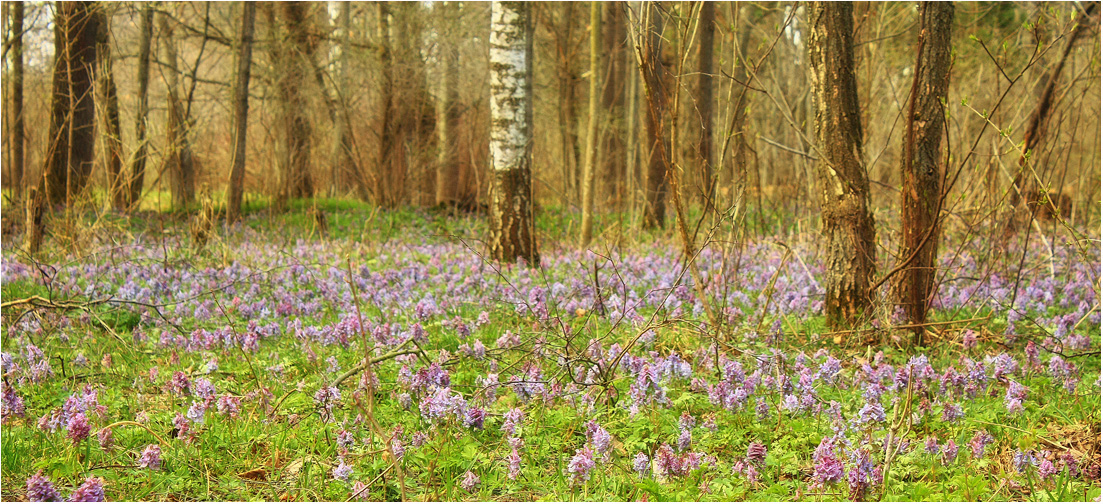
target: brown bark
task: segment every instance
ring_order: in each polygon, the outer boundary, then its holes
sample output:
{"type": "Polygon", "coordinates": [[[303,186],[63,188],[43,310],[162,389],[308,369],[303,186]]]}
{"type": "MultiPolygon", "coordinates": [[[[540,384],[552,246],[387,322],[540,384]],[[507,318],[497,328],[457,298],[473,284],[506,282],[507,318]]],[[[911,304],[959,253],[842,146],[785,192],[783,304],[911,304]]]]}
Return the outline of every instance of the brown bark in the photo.
{"type": "Polygon", "coordinates": [[[644,228],[665,227],[665,202],[669,186],[667,175],[669,168],[670,133],[664,126],[667,103],[667,92],[665,80],[665,70],[662,59],[662,41],[663,21],[662,16],[655,2],[647,2],[645,9],[645,19],[650,21],[650,26],[646,26],[647,33],[642,35],[643,43],[640,49],[640,68],[644,84],[646,111],[646,124],[649,147],[649,155],[643,224],[644,228]]]}
{"type": "Polygon", "coordinates": [[[533,37],[532,4],[523,2],[495,2],[492,7],[491,38],[500,45],[491,45],[491,100],[499,100],[497,111],[492,106],[491,123],[491,184],[489,214],[489,253],[495,260],[511,262],[523,257],[532,266],[540,264],[536,241],[531,184],[533,116],[533,37]],[[495,50],[503,49],[515,55],[523,43],[525,71],[519,73],[514,65],[495,64],[495,50]],[[519,128],[511,127],[518,118],[518,107],[525,123],[519,128]],[[516,97],[517,87],[522,88],[522,99],[516,97]],[[505,158],[497,159],[504,152],[505,158]],[[512,134],[519,130],[520,135],[512,134]]]}
{"type": "Polygon", "coordinates": [[[242,21],[239,42],[233,106],[234,114],[234,143],[231,172],[228,190],[227,221],[231,223],[240,218],[244,184],[249,98],[249,88],[252,58],[252,44],[255,28],[256,3],[245,0],[242,4],[242,21]]]}
{"type": "Polygon", "coordinates": [[[136,115],[135,131],[137,147],[130,169],[129,190],[127,200],[127,207],[132,208],[138,203],[144,185],[145,169],[147,158],[147,136],[149,67],[153,26],[153,11],[149,3],[143,6],[141,17],[138,62],[138,111],[136,115]]]}
{"type": "Polygon", "coordinates": [[[307,29],[307,6],[300,2],[281,2],[280,7],[283,20],[290,39],[289,46],[285,46],[284,56],[281,60],[279,91],[285,114],[284,127],[284,138],[287,148],[284,166],[283,185],[280,195],[281,202],[286,203],[287,199],[310,197],[315,193],[312,175],[312,125],[307,115],[308,103],[304,95],[306,72],[310,65],[317,42],[307,29]]]}
{"type": "Polygon", "coordinates": [[[828,326],[834,329],[856,324],[871,305],[870,278],[875,269],[875,234],[873,217],[869,209],[869,184],[862,158],[862,126],[854,72],[852,3],[846,2],[813,2],[810,14],[809,58],[816,109],[816,133],[820,154],[817,166],[821,187],[821,201],[826,269],[824,283],[826,294],[824,309],[828,326]]]}
{"type": "Polygon", "coordinates": [[[168,104],[166,134],[166,169],[169,175],[171,197],[174,208],[185,208],[195,200],[195,177],[194,160],[188,138],[188,122],[179,92],[179,76],[178,57],[174,34],[176,21],[172,20],[166,12],[158,18],[161,31],[160,42],[166,67],[165,72],[168,104]]]}
{"type": "Polygon", "coordinates": [[[590,56],[588,119],[586,133],[586,154],[582,185],[582,218],[580,243],[582,247],[588,246],[592,239],[594,204],[594,187],[597,165],[597,142],[599,91],[599,72],[601,29],[601,4],[596,1],[591,1],[590,42],[590,56]]]}
{"type": "Polygon", "coordinates": [[[440,118],[440,133],[438,167],[435,191],[435,204],[455,204],[459,198],[459,163],[457,157],[459,120],[460,116],[458,89],[459,55],[458,38],[450,32],[455,29],[455,17],[458,13],[458,6],[455,1],[444,2],[442,21],[443,44],[442,49],[445,66],[440,118]]]}
{"type": "MultiPolygon", "coordinates": [[[[337,82],[339,87],[337,94],[341,107],[339,112],[335,112],[335,104],[330,106],[331,116],[337,130],[337,140],[334,166],[336,171],[333,177],[334,181],[340,181],[346,187],[355,187],[361,200],[368,200],[369,191],[354,153],[349,114],[349,96],[352,90],[348,82],[350,59],[351,2],[342,2],[339,20],[341,27],[341,48],[337,82]]],[[[315,64],[316,76],[321,77],[320,68],[315,64]]],[[[318,84],[324,89],[324,82],[318,84]]],[[[326,103],[333,103],[328,98],[326,103]]]]}
{"type": "Polygon", "coordinates": [[[576,53],[574,49],[574,2],[563,2],[555,5],[560,6],[560,26],[552,26],[556,49],[556,68],[558,100],[558,121],[564,182],[563,193],[566,202],[576,202],[580,200],[580,150],[577,130],[578,116],[576,94],[579,77],[575,69],[576,53]]]}
{"type": "Polygon", "coordinates": [[[97,9],[100,23],[97,43],[100,66],[97,78],[99,90],[97,98],[103,100],[101,107],[103,135],[111,201],[114,208],[121,210],[126,207],[126,187],[122,175],[122,142],[117,90],[114,77],[110,41],[110,22],[102,8],[97,9]]]}
{"type": "MultiPolygon", "coordinates": [[[[1029,159],[1045,135],[1053,103],[1055,89],[1072,48],[1080,37],[1086,32],[1090,21],[1098,7],[1098,2],[1085,3],[1085,9],[1078,17],[1060,58],[1050,74],[1037,105],[1029,117],[1024,135],[1023,150],[1024,155],[1020,157],[1019,170],[1013,182],[1014,187],[1011,197],[1013,206],[1018,207],[1023,199],[1032,214],[1037,213],[1040,207],[1049,207],[1051,213],[1059,210],[1054,207],[1056,201],[1051,202],[1048,192],[1039,187],[1038,181],[1044,180],[1045,171],[1043,167],[1032,163],[1029,159]]],[[[1018,219],[1012,219],[1010,228],[1016,227],[1018,219]]]]}
{"type": "Polygon", "coordinates": [[[11,122],[10,136],[8,140],[10,147],[9,157],[13,199],[19,201],[23,196],[23,184],[25,157],[23,104],[24,78],[23,39],[24,1],[12,2],[10,11],[11,21],[11,29],[13,36],[11,43],[11,60],[12,70],[9,118],[11,122]]]}
{"type": "Polygon", "coordinates": [[[396,137],[394,114],[394,76],[392,47],[390,29],[390,2],[383,1],[378,3],[378,48],[381,65],[380,106],[382,115],[379,150],[374,183],[376,205],[390,207],[394,205],[394,188],[392,184],[396,177],[394,174],[396,165],[393,154],[395,149],[396,137]]]}
{"type": "Polygon", "coordinates": [[[97,18],[93,12],[97,7],[95,2],[59,2],[55,17],[55,58],[49,142],[45,164],[43,184],[46,200],[52,206],[72,203],[85,187],[93,167],[95,110],[92,90],[93,74],[97,59],[96,42],[98,30],[97,18]]]}
{"type": "Polygon", "coordinates": [[[606,120],[601,147],[603,163],[605,193],[612,201],[615,208],[622,208],[626,190],[626,154],[625,141],[626,133],[624,108],[625,94],[625,42],[627,37],[623,13],[625,7],[623,2],[608,2],[604,4],[603,55],[605,59],[605,77],[603,85],[602,107],[606,120]]]}
{"type": "Polygon", "coordinates": [[[703,1],[699,17],[699,25],[698,88],[696,105],[700,115],[700,137],[698,147],[698,154],[701,165],[701,179],[704,183],[704,197],[706,214],[715,206],[714,198],[716,183],[713,170],[714,160],[713,148],[714,138],[713,118],[714,112],[713,81],[713,63],[715,20],[715,3],[711,1],[703,1]]]}
{"type": "MultiPolygon", "coordinates": [[[[921,2],[919,12],[920,19],[917,58],[904,135],[902,162],[902,245],[900,257],[912,262],[903,270],[896,292],[897,304],[903,306],[909,324],[924,324],[934,291],[935,271],[940,232],[938,221],[945,171],[942,161],[941,143],[944,124],[944,103],[947,98],[950,70],[951,29],[954,17],[954,5],[950,2],[921,2]]],[[[924,328],[917,326],[914,331],[917,344],[921,345],[924,328]]]]}

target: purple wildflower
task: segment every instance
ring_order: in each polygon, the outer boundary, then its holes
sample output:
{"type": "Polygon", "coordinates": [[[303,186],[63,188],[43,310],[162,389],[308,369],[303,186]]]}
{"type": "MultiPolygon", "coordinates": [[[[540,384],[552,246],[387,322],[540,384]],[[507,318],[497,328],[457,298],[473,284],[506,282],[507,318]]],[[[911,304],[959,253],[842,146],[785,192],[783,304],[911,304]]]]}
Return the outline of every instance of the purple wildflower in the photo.
{"type": "Polygon", "coordinates": [[[944,406],[941,419],[945,422],[955,423],[964,417],[963,407],[958,404],[949,403],[944,406]]]}
{"type": "Polygon", "coordinates": [[[470,470],[464,474],[464,477],[461,483],[461,487],[468,492],[474,492],[476,488],[480,482],[480,478],[470,470]]]}
{"type": "Polygon", "coordinates": [[[1040,478],[1047,481],[1051,479],[1058,471],[1055,465],[1047,458],[1043,457],[1038,465],[1038,473],[1040,478]]]}
{"type": "Polygon", "coordinates": [[[635,456],[633,462],[633,469],[638,474],[640,478],[645,478],[650,471],[650,461],[647,455],[642,452],[638,452],[635,456]]]}
{"type": "Polygon", "coordinates": [[[97,431],[97,437],[99,444],[104,451],[111,451],[113,446],[113,431],[110,429],[105,427],[97,431]]]}
{"type": "Polygon", "coordinates": [[[463,421],[465,426],[478,430],[483,428],[486,412],[482,409],[473,405],[465,411],[463,421]]]}
{"type": "Polygon", "coordinates": [[[1030,390],[1012,379],[1005,395],[1005,407],[1007,408],[1008,412],[1013,414],[1022,412],[1024,409],[1022,403],[1027,397],[1030,390]]]}
{"type": "Polygon", "coordinates": [[[748,461],[757,464],[763,463],[767,454],[767,447],[761,443],[755,442],[751,442],[748,447],[746,455],[748,461]]]}
{"type": "Polygon", "coordinates": [[[524,417],[523,411],[517,408],[513,408],[503,415],[503,423],[500,429],[511,436],[516,435],[517,426],[523,423],[524,417]]]}
{"type": "Polygon", "coordinates": [[[343,459],[340,459],[338,465],[333,469],[332,473],[334,478],[338,480],[344,481],[348,481],[349,478],[353,470],[351,466],[347,465],[343,459]]]}
{"type": "Polygon", "coordinates": [[[190,381],[185,373],[181,371],[176,371],[171,379],[166,386],[167,386],[169,391],[175,394],[181,395],[185,395],[191,391],[191,385],[190,381]]]}
{"type": "Polygon", "coordinates": [[[11,416],[23,417],[25,414],[25,407],[23,399],[17,394],[14,388],[4,382],[3,387],[2,405],[0,403],[0,416],[5,420],[11,416]]]}
{"type": "Polygon", "coordinates": [[[514,480],[519,476],[521,471],[520,466],[521,462],[521,458],[516,447],[511,450],[511,454],[506,459],[508,471],[507,475],[510,480],[514,480]]]}
{"type": "Polygon", "coordinates": [[[88,438],[90,434],[90,427],[84,414],[77,412],[69,421],[67,427],[68,433],[68,437],[72,440],[73,444],[77,444],[81,441],[88,438]]]}
{"type": "Polygon", "coordinates": [[[43,476],[41,469],[40,471],[26,480],[26,496],[29,501],[36,502],[47,502],[62,501],[61,497],[47,477],[43,476]]]}
{"type": "Polygon", "coordinates": [[[233,396],[227,394],[218,399],[217,406],[219,414],[233,418],[237,416],[240,410],[241,398],[233,396]]]}
{"type": "Polygon", "coordinates": [[[569,462],[567,470],[569,479],[572,485],[580,484],[590,479],[590,471],[594,468],[595,464],[592,451],[588,447],[584,447],[576,451],[576,453],[569,462]]]}
{"type": "Polygon", "coordinates": [[[587,439],[593,448],[595,453],[603,457],[603,459],[607,459],[612,440],[610,435],[607,430],[602,427],[596,420],[590,420],[586,425],[586,429],[587,439]]]}
{"type": "Polygon", "coordinates": [[[952,439],[947,441],[942,448],[943,462],[946,466],[955,461],[958,454],[958,448],[955,441],[952,439]]]}
{"type": "Polygon", "coordinates": [[[336,438],[336,442],[339,448],[346,451],[352,449],[355,443],[355,438],[353,434],[349,431],[344,428],[337,433],[336,438]]]}
{"type": "Polygon", "coordinates": [[[930,436],[926,439],[925,446],[925,451],[930,454],[934,455],[938,455],[941,450],[936,438],[934,436],[930,436]]]}
{"type": "Polygon", "coordinates": [[[143,451],[138,461],[138,467],[151,469],[152,470],[159,470],[162,464],[161,453],[161,448],[157,445],[148,445],[143,451]]]}
{"type": "Polygon", "coordinates": [[[679,452],[684,452],[688,451],[691,445],[692,439],[692,435],[690,430],[682,429],[677,442],[679,452]]]}
{"type": "Polygon", "coordinates": [[[842,478],[844,474],[844,469],[842,461],[836,456],[834,443],[831,438],[825,437],[815,450],[813,455],[814,469],[813,477],[819,485],[839,482],[842,478]]]}
{"type": "Polygon", "coordinates": [[[973,458],[978,459],[982,458],[984,456],[984,452],[987,445],[994,441],[993,437],[985,431],[977,431],[969,444],[973,458]]]}
{"type": "Polygon", "coordinates": [[[874,402],[872,403],[868,403],[864,406],[863,406],[859,412],[860,421],[863,423],[885,422],[886,418],[883,406],[878,402],[874,402]]]}
{"type": "Polygon", "coordinates": [[[1038,465],[1038,460],[1031,451],[1024,452],[1021,450],[1016,450],[1013,456],[1013,465],[1016,471],[1020,474],[1025,474],[1028,469],[1038,465]]]}
{"type": "Polygon", "coordinates": [[[68,500],[71,502],[105,502],[105,497],[102,478],[88,477],[81,486],[78,487],[70,496],[68,500]]]}
{"type": "Polygon", "coordinates": [[[756,415],[759,420],[765,420],[769,415],[770,411],[770,407],[765,398],[760,396],[757,400],[755,408],[756,415]]]}

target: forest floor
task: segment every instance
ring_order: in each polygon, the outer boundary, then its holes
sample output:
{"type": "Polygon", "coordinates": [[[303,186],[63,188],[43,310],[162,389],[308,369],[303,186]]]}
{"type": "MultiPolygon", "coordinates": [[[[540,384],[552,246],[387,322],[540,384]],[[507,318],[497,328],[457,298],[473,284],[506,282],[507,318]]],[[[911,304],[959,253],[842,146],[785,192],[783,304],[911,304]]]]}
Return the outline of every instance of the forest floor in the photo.
{"type": "MultiPolygon", "coordinates": [[[[1062,230],[1023,246],[1021,236],[1003,243],[950,228],[942,242],[938,292],[922,346],[891,309],[877,308],[871,322],[853,331],[830,332],[823,322],[822,256],[814,223],[780,226],[737,247],[722,225],[697,258],[707,309],[671,234],[638,234],[615,216],[598,223],[597,249],[579,252],[570,214],[545,208],[538,223],[541,268],[496,264],[484,258],[483,217],[419,211],[380,212],[358,204],[323,201],[324,223],[301,202],[286,213],[253,212],[232,229],[216,229],[202,248],[192,241],[188,221],[156,213],[134,220],[108,214],[83,223],[93,230],[67,233],[63,223],[55,225],[49,247],[34,261],[17,250],[18,236],[5,235],[2,254],[2,499],[95,498],[101,485],[108,500],[680,500],[1097,500],[1100,495],[1100,255],[1098,225],[1077,242],[1062,230]]],[[[890,231],[878,234],[889,250],[890,231]]]]}

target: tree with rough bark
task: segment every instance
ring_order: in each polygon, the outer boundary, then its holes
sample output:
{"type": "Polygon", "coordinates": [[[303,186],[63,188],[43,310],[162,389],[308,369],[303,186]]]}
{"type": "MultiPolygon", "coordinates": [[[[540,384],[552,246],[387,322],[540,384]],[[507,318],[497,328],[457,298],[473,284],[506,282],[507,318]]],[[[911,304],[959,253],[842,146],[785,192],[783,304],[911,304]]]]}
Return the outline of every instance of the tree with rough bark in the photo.
{"type": "Polygon", "coordinates": [[[661,228],[665,226],[666,196],[669,189],[668,175],[670,164],[670,132],[665,126],[665,119],[668,95],[665,76],[666,71],[662,59],[662,35],[664,24],[662,15],[656,2],[645,2],[640,17],[636,48],[637,58],[643,82],[646,111],[646,125],[649,151],[643,220],[643,228],[648,229],[657,227],[661,228]]]}
{"type": "Polygon", "coordinates": [[[148,112],[149,108],[148,101],[149,75],[153,28],[153,10],[150,2],[143,6],[141,13],[137,76],[138,88],[138,109],[135,120],[135,131],[137,148],[133,156],[130,168],[129,187],[126,204],[127,208],[134,208],[139,201],[144,184],[148,149],[147,130],[148,112]]]}
{"type": "Polygon", "coordinates": [[[923,328],[933,295],[937,254],[941,231],[938,223],[945,175],[941,148],[951,63],[951,29],[954,17],[953,2],[920,2],[919,14],[920,20],[917,47],[918,53],[905,127],[901,168],[902,180],[902,244],[900,256],[909,262],[902,272],[896,292],[897,304],[902,306],[908,322],[915,325],[915,343],[922,345],[923,328]]]}
{"type": "Polygon", "coordinates": [[[96,2],[60,2],[55,11],[55,57],[51,103],[51,119],[42,185],[46,203],[52,206],[71,204],[83,192],[92,172],[94,152],[95,109],[93,87],[93,75],[97,60],[97,39],[99,18],[95,14],[96,2]]]}
{"type": "Polygon", "coordinates": [[[597,142],[599,91],[599,74],[601,31],[601,7],[599,2],[591,1],[589,92],[588,122],[586,132],[586,155],[584,169],[582,192],[583,196],[582,205],[582,217],[580,245],[585,248],[592,240],[595,180],[597,164],[597,142]]]}
{"type": "Polygon", "coordinates": [[[282,58],[278,65],[280,77],[278,86],[284,119],[283,124],[283,137],[286,147],[283,163],[283,182],[280,194],[281,206],[286,205],[288,199],[310,197],[314,195],[314,184],[312,174],[312,125],[308,114],[308,102],[305,95],[306,79],[316,46],[316,41],[309,31],[308,4],[301,2],[283,2],[278,5],[289,41],[283,45],[282,58]]]}
{"type": "Polygon", "coordinates": [[[8,112],[8,116],[10,127],[8,131],[9,159],[13,198],[17,201],[22,198],[24,169],[25,165],[25,136],[23,102],[24,82],[24,66],[23,47],[24,1],[11,2],[9,14],[11,19],[10,23],[12,35],[10,42],[11,62],[10,102],[8,112]]]}
{"type": "Polygon", "coordinates": [[[713,126],[714,108],[713,83],[713,63],[716,5],[713,1],[703,1],[700,9],[698,35],[698,88],[696,100],[696,108],[700,117],[700,134],[698,146],[701,179],[704,183],[704,192],[705,212],[710,211],[715,205],[714,199],[716,183],[714,172],[714,130],[713,126]]]}
{"type": "Polygon", "coordinates": [[[244,187],[245,164],[248,118],[250,77],[252,60],[252,43],[255,30],[256,4],[249,0],[242,3],[242,20],[238,44],[237,65],[233,95],[233,113],[234,135],[232,165],[228,190],[227,213],[227,221],[232,223],[240,218],[244,187]]]}
{"type": "MultiPolygon", "coordinates": [[[[626,189],[626,149],[627,135],[625,105],[626,53],[625,49],[627,37],[623,13],[626,2],[604,2],[603,38],[601,54],[604,68],[604,78],[602,86],[602,112],[604,119],[600,131],[602,139],[600,148],[604,190],[597,193],[606,195],[616,208],[623,209],[626,189]]],[[[633,72],[628,78],[636,74],[633,72]]]]}
{"type": "Polygon", "coordinates": [[[435,203],[439,205],[456,203],[459,197],[459,162],[457,149],[460,112],[458,89],[459,55],[458,37],[452,33],[455,28],[455,22],[459,12],[458,1],[443,2],[439,19],[438,33],[444,34],[441,47],[444,70],[440,80],[443,86],[439,102],[438,120],[439,140],[438,163],[435,181],[435,203]]]}
{"type": "Polygon", "coordinates": [[[853,11],[851,2],[813,2],[809,16],[809,56],[815,108],[815,128],[819,157],[816,168],[820,184],[825,273],[823,285],[826,291],[824,310],[829,328],[837,329],[858,324],[871,305],[870,279],[875,270],[875,228],[870,206],[869,184],[862,154],[862,125],[854,71],[853,42],[853,11]]]}
{"type": "Polygon", "coordinates": [[[489,47],[490,76],[489,83],[491,116],[490,146],[491,184],[489,218],[489,241],[490,254],[495,260],[511,262],[523,257],[531,266],[538,264],[539,260],[535,235],[531,183],[533,105],[532,100],[532,4],[524,2],[497,2],[492,2],[489,47]]]}
{"type": "Polygon", "coordinates": [[[122,169],[122,141],[117,89],[114,76],[110,39],[110,17],[104,11],[106,5],[96,10],[99,17],[99,30],[97,44],[98,58],[100,62],[97,78],[98,89],[96,99],[103,102],[99,107],[102,127],[100,135],[103,141],[105,161],[107,166],[108,186],[113,207],[120,210],[125,208],[126,190],[122,169]]]}
{"type": "Polygon", "coordinates": [[[165,157],[173,206],[177,208],[184,208],[195,200],[195,168],[194,159],[189,139],[189,123],[185,110],[185,105],[180,95],[180,74],[175,36],[176,21],[166,12],[161,12],[158,19],[161,35],[159,39],[164,65],[163,75],[166,83],[168,108],[166,115],[166,153],[165,157]]]}

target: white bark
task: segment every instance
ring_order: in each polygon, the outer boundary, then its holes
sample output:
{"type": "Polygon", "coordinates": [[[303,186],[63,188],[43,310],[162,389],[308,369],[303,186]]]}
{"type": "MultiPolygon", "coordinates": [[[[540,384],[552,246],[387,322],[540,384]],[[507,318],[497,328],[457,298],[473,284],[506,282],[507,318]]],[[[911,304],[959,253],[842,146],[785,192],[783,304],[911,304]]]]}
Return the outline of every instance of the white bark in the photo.
{"type": "Polygon", "coordinates": [[[527,128],[526,117],[527,103],[532,98],[527,95],[526,48],[526,22],[516,2],[492,2],[489,46],[491,111],[490,146],[490,162],[492,171],[508,171],[520,166],[532,133],[527,128]]]}

